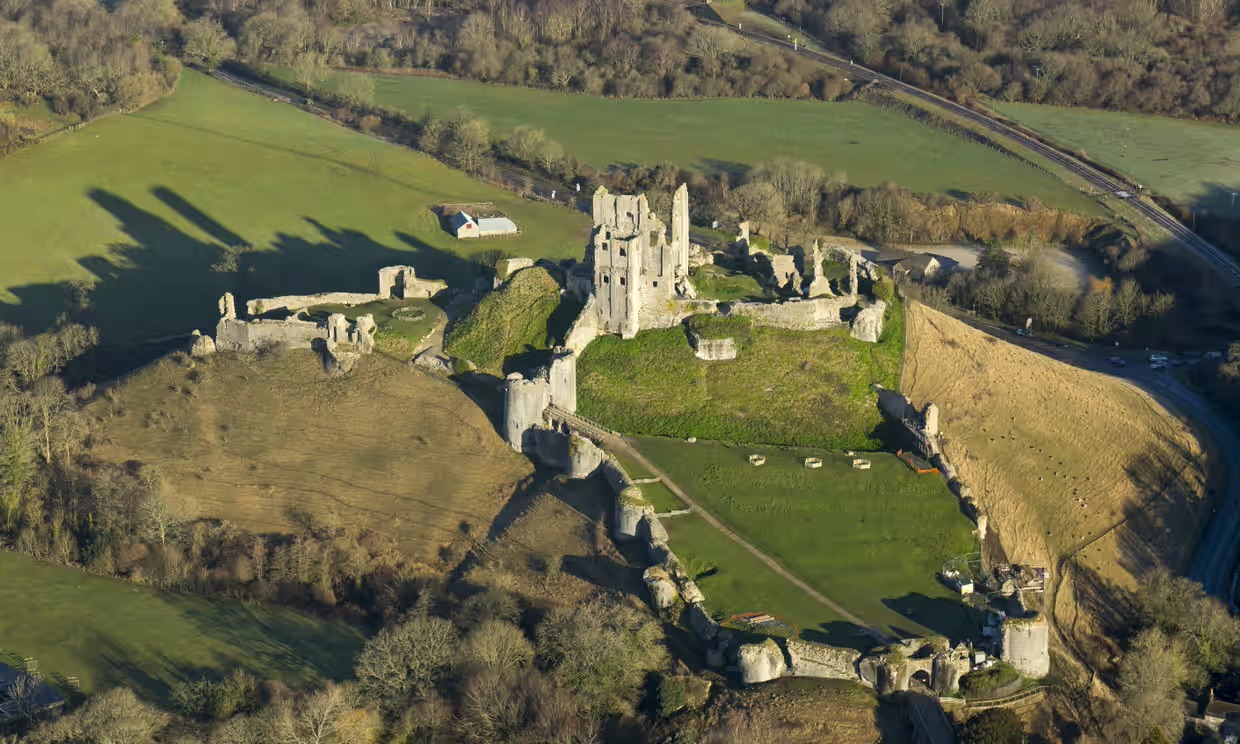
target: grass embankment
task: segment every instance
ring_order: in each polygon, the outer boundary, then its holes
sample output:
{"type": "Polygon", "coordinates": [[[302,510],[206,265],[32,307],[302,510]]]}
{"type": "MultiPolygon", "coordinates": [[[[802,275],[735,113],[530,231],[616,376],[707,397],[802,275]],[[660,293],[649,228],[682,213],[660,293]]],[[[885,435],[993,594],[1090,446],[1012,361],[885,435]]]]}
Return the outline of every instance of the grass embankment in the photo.
{"type": "Polygon", "coordinates": [[[444,349],[454,357],[472,362],[479,370],[502,375],[505,360],[515,355],[549,348],[552,341],[549,323],[560,304],[560,284],[545,268],[533,267],[518,272],[499,289],[485,296],[469,315],[453,325],[446,338],[444,349]]]}
{"type": "Polygon", "coordinates": [[[877,431],[882,423],[872,386],[876,382],[890,388],[898,387],[903,350],[903,319],[901,305],[890,309],[881,342],[870,345],[850,338],[847,328],[810,333],[753,327],[748,345],[731,361],[705,361],[695,358],[683,328],[645,331],[628,341],[606,335],[593,342],[582,355],[578,369],[579,412],[620,433],[840,448],[876,449],[883,445],[877,431]]]}
{"type": "MultiPolygon", "coordinates": [[[[1059,577],[1055,613],[1073,635],[1092,648],[1115,637],[1095,621],[1115,622],[1114,608],[1125,606],[1119,592],[1135,588],[1140,576],[1158,564],[1182,571],[1211,512],[1204,495],[1205,454],[1189,429],[1142,390],[1122,380],[1066,364],[1012,345],[915,303],[909,309],[909,347],[906,354],[905,389],[917,405],[938,404],[945,452],[975,493],[1012,562],[1047,565],[1055,571],[1060,559],[1074,554],[1073,574],[1059,577]]],[[[1118,647],[1099,650],[1098,661],[1103,664],[1118,647]]]]}
{"type": "Polygon", "coordinates": [[[504,502],[532,469],[528,461],[505,445],[481,410],[454,385],[379,354],[370,355],[347,378],[325,378],[319,358],[310,352],[289,352],[273,357],[221,354],[187,365],[168,359],[136,375],[89,409],[96,417],[93,457],[113,463],[137,461],[158,466],[169,484],[173,510],[186,515],[222,519],[255,532],[292,531],[299,513],[395,535],[411,558],[433,564],[442,548],[472,530],[485,533],[504,502]]]}
{"type": "Polygon", "coordinates": [[[851,184],[876,187],[888,180],[918,192],[953,194],[988,192],[1015,197],[1036,196],[1048,205],[1080,210],[1088,203],[1077,193],[1050,176],[986,148],[864,103],[777,100],[763,99],[669,100],[611,99],[450,79],[414,76],[376,76],[375,103],[419,116],[428,113],[444,117],[463,105],[489,122],[493,133],[500,136],[521,125],[540,128],[581,161],[603,168],[613,165],[670,161],[683,167],[713,172],[743,168],[778,157],[814,162],[829,170],[847,173],[851,184]]]}
{"type": "Polygon", "coordinates": [[[291,611],[161,592],[138,585],[95,576],[73,569],[42,565],[15,554],[0,551],[0,651],[37,659],[41,672],[50,678],[76,676],[86,693],[119,685],[131,686],[144,695],[162,698],[172,682],[226,673],[236,667],[246,668],[259,678],[278,679],[292,685],[305,685],[324,678],[341,679],[350,675],[353,658],[364,642],[361,632],[343,623],[326,622],[291,611]]]}
{"type": "MultiPolygon", "coordinates": [[[[872,464],[871,470],[853,469],[850,456],[830,451],[643,438],[636,445],[695,499],[744,537],[821,592],[864,620],[897,634],[942,633],[959,639],[976,633],[968,613],[951,590],[939,583],[935,575],[949,558],[978,550],[970,521],[960,513],[956,500],[938,475],[916,475],[892,453],[865,454],[872,464]],[[804,457],[821,457],[823,468],[805,468],[804,457]],[[767,457],[765,465],[751,466],[747,456],[756,453],[767,457]]],[[[784,604],[808,639],[811,630],[839,637],[840,629],[821,625],[828,612],[806,597],[793,603],[785,593],[743,574],[745,563],[733,564],[739,549],[724,536],[676,519],[667,520],[673,550],[681,557],[693,556],[719,572],[701,579],[709,608],[779,614],[784,604]]]]}
{"type": "Polygon", "coordinates": [[[64,306],[63,280],[82,279],[96,283],[92,321],[101,327],[104,344],[123,344],[212,327],[217,320],[216,299],[227,289],[240,299],[324,291],[374,291],[376,269],[384,265],[413,264],[420,276],[468,284],[476,273],[470,258],[498,247],[513,255],[563,257],[580,255],[589,220],[562,208],[539,204],[479,183],[428,158],[187,70],[176,94],[135,114],[113,116],[0,160],[0,222],[4,228],[0,267],[0,319],[41,327],[53,321],[64,306]],[[493,202],[521,226],[522,235],[500,241],[458,241],[443,230],[431,207],[439,203],[493,202]],[[241,255],[236,271],[216,271],[226,246],[251,245],[255,251],[241,255]]]}
{"type": "Polygon", "coordinates": [[[1130,113],[991,101],[987,105],[1003,115],[1021,123],[1063,146],[1086,151],[1089,158],[1131,177],[1146,188],[1169,197],[1185,205],[1211,209],[1221,214],[1240,215],[1240,203],[1233,207],[1231,193],[1240,190],[1240,129],[1228,125],[1130,113]]]}
{"type": "Polygon", "coordinates": [[[376,346],[380,351],[397,354],[411,353],[416,345],[429,334],[434,327],[444,316],[444,312],[430,301],[422,299],[404,300],[390,299],[352,306],[325,304],[306,309],[311,318],[325,320],[330,314],[341,313],[351,322],[361,315],[372,314],[376,324],[376,346]]]}

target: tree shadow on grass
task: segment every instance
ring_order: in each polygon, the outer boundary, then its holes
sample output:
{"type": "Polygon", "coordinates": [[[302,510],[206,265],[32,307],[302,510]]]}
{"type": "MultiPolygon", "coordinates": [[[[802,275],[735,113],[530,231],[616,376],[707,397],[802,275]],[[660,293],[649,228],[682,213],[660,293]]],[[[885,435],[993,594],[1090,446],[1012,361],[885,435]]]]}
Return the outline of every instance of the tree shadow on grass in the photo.
{"type": "Polygon", "coordinates": [[[233,256],[236,268],[228,266],[229,249],[247,242],[243,236],[195,207],[173,190],[162,185],[153,189],[154,196],[211,237],[201,239],[182,231],[167,220],[104,188],[90,190],[87,198],[117,219],[129,242],[112,244],[105,255],[84,256],[77,262],[94,277],[90,308],[68,308],[64,283],[42,283],[13,288],[17,304],[0,304],[0,321],[14,323],[33,333],[49,328],[68,310],[72,320],[97,326],[101,335],[101,347],[75,371],[78,379],[103,379],[123,372],[183,346],[194,328],[210,332],[218,320],[217,299],[228,290],[242,303],[250,298],[329,291],[375,291],[379,267],[396,264],[413,265],[421,277],[443,279],[459,285],[473,276],[472,263],[458,256],[439,250],[412,236],[398,233],[399,240],[412,249],[384,245],[359,231],[325,225],[308,216],[304,219],[320,233],[317,240],[279,233],[266,245],[233,256]]]}
{"type": "Polygon", "coordinates": [[[193,628],[180,642],[193,649],[193,662],[175,648],[142,647],[101,631],[94,645],[101,667],[97,689],[119,685],[131,688],[144,698],[168,705],[173,684],[205,678],[219,679],[235,669],[243,669],[260,679],[278,679],[293,687],[312,685],[324,679],[341,680],[350,676],[354,658],[361,648],[365,638],[359,629],[339,622],[326,622],[289,610],[252,607],[233,602],[212,600],[159,591],[155,595],[169,605],[178,616],[193,628]],[[209,641],[211,650],[204,654],[200,646],[209,641]]]}

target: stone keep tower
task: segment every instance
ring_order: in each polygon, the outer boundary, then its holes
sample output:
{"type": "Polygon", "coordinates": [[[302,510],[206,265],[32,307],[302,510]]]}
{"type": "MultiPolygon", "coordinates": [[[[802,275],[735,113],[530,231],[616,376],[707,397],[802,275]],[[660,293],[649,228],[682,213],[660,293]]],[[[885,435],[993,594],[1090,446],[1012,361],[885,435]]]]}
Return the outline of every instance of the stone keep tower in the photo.
{"type": "Polygon", "coordinates": [[[688,188],[682,184],[675,193],[673,203],[673,226],[671,242],[667,242],[666,227],[650,209],[645,195],[610,195],[604,187],[599,187],[593,198],[594,227],[591,255],[594,289],[597,299],[602,331],[632,338],[641,328],[643,314],[666,312],[670,302],[677,297],[677,285],[688,273],[689,241],[688,188]]]}

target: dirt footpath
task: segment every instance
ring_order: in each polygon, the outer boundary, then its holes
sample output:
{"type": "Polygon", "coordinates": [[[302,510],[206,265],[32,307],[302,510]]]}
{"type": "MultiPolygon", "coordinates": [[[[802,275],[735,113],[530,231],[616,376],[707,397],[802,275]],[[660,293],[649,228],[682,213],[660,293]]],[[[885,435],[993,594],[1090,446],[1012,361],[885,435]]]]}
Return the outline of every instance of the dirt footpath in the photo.
{"type": "Polygon", "coordinates": [[[940,408],[945,450],[965,481],[972,486],[1012,561],[1040,563],[1064,569],[1054,609],[1060,631],[1088,644],[1091,661],[1108,659],[1109,642],[1100,637],[1124,621],[1122,597],[1152,565],[1184,569],[1209,510],[1203,499],[1205,455],[1190,430],[1144,392],[1122,380],[1067,365],[1004,342],[938,312],[910,302],[903,391],[919,406],[934,401],[940,408]]]}

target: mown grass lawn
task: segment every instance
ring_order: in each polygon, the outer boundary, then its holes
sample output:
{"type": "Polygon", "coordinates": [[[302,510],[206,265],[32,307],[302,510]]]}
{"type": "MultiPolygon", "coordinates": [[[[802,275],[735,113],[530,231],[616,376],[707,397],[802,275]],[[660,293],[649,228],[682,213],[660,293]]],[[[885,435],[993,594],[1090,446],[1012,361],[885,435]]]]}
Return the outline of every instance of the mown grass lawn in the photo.
{"type": "MultiPolygon", "coordinates": [[[[949,557],[977,551],[971,522],[960,513],[956,500],[938,475],[916,475],[892,453],[864,454],[873,464],[870,470],[853,469],[851,456],[831,451],[701,442],[692,443],[662,438],[638,438],[635,445],[690,495],[744,537],[828,597],[866,621],[899,635],[941,633],[957,638],[974,633],[969,612],[935,576],[949,557]],[[805,468],[803,458],[817,455],[825,462],[821,469],[805,468]],[[752,466],[746,458],[755,453],[767,456],[764,466],[752,466]]],[[[807,630],[839,635],[826,608],[817,609],[811,599],[799,600],[753,576],[750,564],[736,561],[738,548],[721,534],[692,526],[678,517],[666,520],[672,550],[683,559],[687,554],[707,564],[702,586],[712,611],[721,606],[733,612],[792,613],[787,619],[807,630]]]]}
{"type": "Polygon", "coordinates": [[[694,269],[691,273],[691,281],[700,298],[722,301],[765,300],[766,295],[763,289],[752,275],[743,272],[730,270],[720,266],[709,264],[694,269]]]}
{"type": "Polygon", "coordinates": [[[1240,202],[1233,207],[1231,192],[1240,191],[1240,128],[1222,124],[1184,120],[1143,114],[992,101],[987,104],[1000,113],[1023,124],[1062,145],[1085,150],[1089,157],[1133,178],[1147,189],[1160,193],[1186,205],[1209,208],[1223,214],[1240,215],[1240,202]]]}
{"type": "Polygon", "coordinates": [[[898,387],[903,347],[903,307],[891,307],[881,341],[873,345],[851,339],[847,328],[809,333],[754,327],[751,341],[743,345],[735,361],[705,361],[695,358],[683,328],[644,331],[629,341],[608,335],[595,340],[584,352],[578,365],[578,404],[581,414],[621,433],[809,446],[879,449],[882,445],[882,422],[872,385],[878,382],[891,389],[898,387]]]}
{"type": "Polygon", "coordinates": [[[360,631],[344,623],[326,622],[290,610],[259,607],[158,591],[135,584],[90,575],[79,570],[40,564],[17,554],[0,553],[0,652],[38,659],[39,670],[50,678],[76,676],[86,693],[124,684],[149,697],[163,698],[172,682],[226,673],[234,668],[245,668],[259,678],[278,679],[292,685],[303,685],[324,679],[342,679],[350,675],[354,658],[365,639],[360,631]]]}
{"type": "Polygon", "coordinates": [[[374,291],[379,266],[412,264],[421,276],[462,284],[473,282],[475,255],[498,249],[513,255],[562,257],[581,256],[589,219],[564,208],[534,203],[480,183],[429,158],[337,126],[313,116],[187,70],[175,95],[139,112],[111,117],[0,159],[0,319],[42,329],[64,308],[63,280],[80,279],[96,283],[92,321],[101,327],[104,344],[132,344],[215,325],[217,297],[230,289],[239,299],[330,290],[374,291]],[[445,202],[492,202],[522,226],[521,236],[491,241],[458,241],[442,229],[431,207],[445,202]],[[235,271],[221,264],[224,247],[250,245],[255,251],[241,255],[235,271]]]}
{"type": "Polygon", "coordinates": [[[918,192],[960,194],[988,192],[1011,196],[1036,196],[1049,205],[1087,211],[1089,202],[1056,179],[988,149],[864,103],[773,100],[765,99],[671,100],[612,99],[451,79],[414,76],[381,76],[375,78],[375,103],[420,116],[429,112],[442,117],[463,106],[489,121],[493,134],[503,135],[521,124],[543,129],[572,155],[597,167],[669,161],[684,167],[712,172],[741,169],[769,159],[784,157],[814,162],[829,170],[847,173],[850,183],[874,187],[888,180],[918,192]]]}
{"type": "Polygon", "coordinates": [[[309,317],[319,320],[326,320],[332,313],[340,313],[350,321],[355,321],[358,317],[368,314],[372,315],[377,326],[376,339],[380,345],[397,350],[411,350],[415,344],[425,338],[439,320],[443,318],[444,312],[429,300],[421,299],[404,300],[398,299],[387,299],[351,306],[328,304],[314,306],[307,309],[309,317]]]}
{"type": "Polygon", "coordinates": [[[824,640],[838,645],[863,647],[870,642],[827,608],[781,577],[747,551],[725,537],[696,514],[661,519],[669,534],[669,546],[689,571],[697,577],[697,582],[706,597],[705,607],[722,623],[734,615],[750,612],[769,614],[790,625],[808,640],[824,640]]]}

